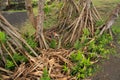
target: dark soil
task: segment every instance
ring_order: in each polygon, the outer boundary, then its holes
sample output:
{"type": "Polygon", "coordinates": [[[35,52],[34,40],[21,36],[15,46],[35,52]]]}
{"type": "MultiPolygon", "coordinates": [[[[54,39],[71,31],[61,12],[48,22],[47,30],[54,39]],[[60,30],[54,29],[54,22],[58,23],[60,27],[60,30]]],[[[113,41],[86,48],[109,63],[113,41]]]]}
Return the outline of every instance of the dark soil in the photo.
{"type": "Polygon", "coordinates": [[[27,19],[28,19],[27,14],[26,12],[4,12],[2,13],[5,18],[14,26],[20,26],[25,23],[27,19]]]}
{"type": "Polygon", "coordinates": [[[120,80],[120,46],[115,39],[115,43],[117,54],[110,55],[108,60],[103,61],[100,65],[101,68],[100,71],[99,71],[95,74],[93,76],[91,80],[120,80]]]}

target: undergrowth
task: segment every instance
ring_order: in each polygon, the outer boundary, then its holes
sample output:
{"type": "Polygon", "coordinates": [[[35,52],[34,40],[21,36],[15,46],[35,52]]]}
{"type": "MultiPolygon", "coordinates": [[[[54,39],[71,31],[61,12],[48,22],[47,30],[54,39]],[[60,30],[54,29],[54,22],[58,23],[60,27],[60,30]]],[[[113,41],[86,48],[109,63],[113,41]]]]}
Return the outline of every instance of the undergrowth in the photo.
{"type": "Polygon", "coordinates": [[[84,31],[84,33],[82,37],[80,38],[82,39],[77,40],[74,45],[74,47],[77,51],[71,54],[70,59],[75,65],[75,66],[71,68],[71,75],[72,75],[76,76],[78,80],[81,79],[83,79],[87,77],[92,75],[93,71],[94,73],[95,71],[94,63],[99,60],[99,57],[106,58],[107,58],[107,56],[110,52],[112,49],[111,50],[109,46],[108,48],[109,43],[112,41],[112,37],[109,34],[105,33],[101,36],[97,37],[96,39],[92,41],[88,44],[89,40],[88,38],[89,32],[87,29],[84,29],[83,33],[84,31]]]}
{"type": "Polygon", "coordinates": [[[88,58],[85,57],[83,53],[84,52],[76,51],[78,52],[74,53],[70,56],[70,60],[71,59],[74,64],[75,62],[75,66],[73,67],[72,67],[71,71],[71,75],[76,76],[78,80],[79,79],[82,79],[91,75],[94,70],[93,69],[93,65],[91,64],[90,57],[88,58]]]}

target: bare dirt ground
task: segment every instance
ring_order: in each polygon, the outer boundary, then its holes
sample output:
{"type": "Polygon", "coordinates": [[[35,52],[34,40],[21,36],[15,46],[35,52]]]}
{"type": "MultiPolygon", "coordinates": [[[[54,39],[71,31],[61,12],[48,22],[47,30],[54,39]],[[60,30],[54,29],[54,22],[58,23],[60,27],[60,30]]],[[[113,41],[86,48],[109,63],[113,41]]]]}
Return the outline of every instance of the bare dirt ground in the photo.
{"type": "Polygon", "coordinates": [[[27,14],[26,12],[4,12],[2,13],[5,18],[14,26],[18,26],[16,27],[20,26],[25,23],[27,19],[28,19],[27,14]]]}

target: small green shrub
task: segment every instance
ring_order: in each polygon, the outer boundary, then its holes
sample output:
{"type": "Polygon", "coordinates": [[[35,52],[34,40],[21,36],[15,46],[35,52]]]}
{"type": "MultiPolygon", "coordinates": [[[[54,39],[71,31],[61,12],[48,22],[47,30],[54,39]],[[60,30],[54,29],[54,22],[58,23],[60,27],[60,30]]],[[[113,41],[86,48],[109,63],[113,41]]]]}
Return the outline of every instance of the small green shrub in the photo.
{"type": "Polygon", "coordinates": [[[26,40],[27,42],[33,49],[37,47],[38,45],[36,44],[38,43],[34,41],[36,40],[32,37],[28,37],[26,40]]]}
{"type": "Polygon", "coordinates": [[[102,24],[103,26],[104,21],[100,20],[96,22],[95,25],[97,27],[101,26],[102,24]]]}
{"type": "Polygon", "coordinates": [[[72,67],[71,74],[72,75],[77,77],[77,79],[82,79],[86,77],[91,75],[93,71],[92,65],[90,61],[90,58],[86,58],[83,53],[84,52],[77,51],[76,53],[72,53],[70,57],[71,61],[72,61],[76,64],[74,65],[76,66],[72,67]]]}
{"type": "Polygon", "coordinates": [[[63,66],[63,70],[64,72],[68,72],[69,69],[66,64],[64,65],[63,66]]]}
{"type": "Polygon", "coordinates": [[[81,48],[82,46],[82,45],[78,39],[74,44],[74,48],[77,50],[81,48]]]}
{"type": "Polygon", "coordinates": [[[38,1],[36,0],[32,0],[32,6],[34,7],[38,6],[38,1]]]}
{"type": "Polygon", "coordinates": [[[76,50],[80,50],[78,49],[83,48],[88,41],[88,38],[87,38],[90,34],[89,30],[86,28],[84,28],[83,31],[82,37],[80,39],[76,40],[76,42],[74,43],[74,47],[76,50]]]}
{"type": "MultiPolygon", "coordinates": [[[[16,53],[14,53],[12,57],[13,57],[14,61],[19,65],[24,62],[27,62],[28,61],[26,57],[20,54],[16,53]]],[[[15,64],[14,63],[10,57],[11,56],[7,56],[6,59],[6,61],[5,68],[11,70],[15,68],[15,64]]]]}
{"type": "Polygon", "coordinates": [[[77,62],[82,60],[84,55],[83,56],[83,52],[79,51],[76,52],[78,53],[72,53],[70,57],[70,58],[73,62],[77,62]]]}
{"type": "MultiPolygon", "coordinates": [[[[92,41],[88,44],[87,44],[89,40],[87,38],[90,33],[89,32],[87,29],[84,29],[83,33],[84,31],[84,33],[81,38],[81,39],[76,41],[74,45],[74,48],[78,50],[78,51],[71,54],[70,58],[73,63],[75,63],[75,65],[76,66],[72,67],[71,74],[77,77],[78,80],[81,79],[82,79],[88,76],[93,75],[91,74],[95,71],[93,65],[92,63],[91,65],[91,61],[93,61],[97,60],[98,54],[105,58],[107,58],[107,54],[111,53],[110,52],[110,48],[109,50],[108,44],[112,41],[112,38],[109,34],[105,33],[102,35],[98,37],[94,40],[92,41]],[[87,54],[83,54],[86,53],[86,50],[84,53],[84,49],[83,51],[81,50],[85,47],[88,47],[86,48],[87,52],[87,54]]],[[[97,34],[100,32],[98,31],[95,33],[97,34]]]]}
{"type": "Polygon", "coordinates": [[[57,41],[54,39],[52,39],[49,45],[51,49],[52,47],[53,49],[57,48],[57,41]]]}
{"type": "Polygon", "coordinates": [[[42,80],[51,80],[48,74],[47,68],[46,67],[43,71],[43,74],[41,78],[39,79],[42,80]]]}
{"type": "Polygon", "coordinates": [[[6,38],[6,34],[5,33],[0,31],[0,42],[4,43],[4,41],[5,43],[7,39],[6,38]]]}
{"type": "Polygon", "coordinates": [[[23,63],[21,62],[27,62],[28,61],[26,57],[17,53],[16,52],[13,56],[13,58],[16,62],[17,63],[21,63],[19,62],[23,63]]]}
{"type": "Polygon", "coordinates": [[[51,7],[48,5],[47,4],[44,8],[44,12],[47,14],[51,11],[51,7]]]}
{"type": "Polygon", "coordinates": [[[100,36],[95,40],[91,42],[88,46],[88,52],[90,52],[102,55],[104,58],[106,54],[110,53],[110,51],[108,47],[107,49],[107,44],[109,44],[112,40],[112,38],[109,34],[105,33],[104,34],[100,36]]]}
{"type": "Polygon", "coordinates": [[[15,65],[12,61],[12,60],[7,59],[6,61],[5,68],[10,70],[14,69],[15,65]]]}

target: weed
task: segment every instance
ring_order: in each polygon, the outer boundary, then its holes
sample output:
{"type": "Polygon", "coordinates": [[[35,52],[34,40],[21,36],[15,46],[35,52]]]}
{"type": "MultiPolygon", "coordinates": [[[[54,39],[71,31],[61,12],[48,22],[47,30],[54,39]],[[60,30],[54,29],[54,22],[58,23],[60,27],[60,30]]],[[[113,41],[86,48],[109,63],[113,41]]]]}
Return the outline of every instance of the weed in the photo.
{"type": "Polygon", "coordinates": [[[77,39],[75,43],[74,44],[74,48],[78,50],[79,49],[84,47],[82,46],[86,46],[84,45],[88,42],[88,38],[87,38],[90,34],[89,30],[86,28],[85,29],[84,27],[82,36],[78,41],[77,39]]]}
{"type": "Polygon", "coordinates": [[[6,43],[7,37],[6,39],[6,34],[5,33],[0,31],[0,42],[4,43],[5,41],[6,43]]]}
{"type": "Polygon", "coordinates": [[[83,54],[83,52],[77,51],[76,53],[72,53],[72,55],[70,56],[71,62],[72,60],[75,64],[75,65],[73,68],[72,66],[71,75],[76,75],[77,79],[82,79],[86,77],[91,75],[93,71],[92,65],[89,57],[88,60],[83,54]]]}
{"type": "Polygon", "coordinates": [[[64,65],[63,66],[63,70],[64,72],[68,72],[69,69],[66,64],[64,65]]]}
{"type": "Polygon", "coordinates": [[[34,37],[31,36],[30,38],[30,36],[26,38],[27,43],[34,49],[38,46],[36,42],[35,41],[34,37]]]}
{"type": "MultiPolygon", "coordinates": [[[[81,79],[82,79],[88,76],[93,75],[91,74],[95,71],[94,70],[93,64],[91,64],[92,59],[94,62],[97,58],[97,56],[98,54],[105,58],[107,58],[107,54],[110,53],[110,49],[107,47],[107,43],[108,45],[112,40],[112,38],[109,34],[105,33],[102,35],[98,37],[96,38],[98,39],[96,39],[88,44],[89,45],[85,44],[88,43],[88,41],[87,36],[89,35],[89,31],[86,29],[84,29],[83,33],[84,31],[84,33],[81,38],[81,39],[76,41],[74,45],[74,48],[78,50],[77,52],[71,54],[70,58],[73,63],[75,63],[75,65],[76,66],[72,67],[71,74],[77,77],[78,80],[81,79]],[[82,52],[82,48],[86,47],[87,45],[87,52],[86,56],[84,50],[82,52]],[[82,44],[83,42],[84,44],[82,44]]],[[[96,35],[98,32],[100,31],[96,32],[96,35]]]]}
{"type": "Polygon", "coordinates": [[[16,62],[17,63],[27,62],[28,61],[26,57],[17,53],[16,52],[13,56],[13,58],[16,62]]]}
{"type": "MultiPolygon", "coordinates": [[[[18,53],[14,53],[12,57],[13,57],[14,60],[18,65],[24,62],[28,62],[27,58],[24,56],[18,53]]],[[[15,68],[15,65],[10,57],[11,56],[6,56],[6,61],[5,68],[11,70],[15,68]]]]}
{"type": "Polygon", "coordinates": [[[38,4],[37,0],[32,0],[32,6],[34,7],[38,6],[38,4]]]}
{"type": "Polygon", "coordinates": [[[47,14],[51,11],[51,7],[48,5],[47,4],[44,8],[44,12],[47,14]]]}
{"type": "Polygon", "coordinates": [[[6,61],[5,68],[10,70],[14,69],[15,65],[11,60],[7,59],[6,61]]]}
{"type": "Polygon", "coordinates": [[[39,79],[42,80],[51,80],[48,74],[47,68],[46,67],[43,71],[43,74],[41,78],[39,79]]]}
{"type": "Polygon", "coordinates": [[[100,20],[96,22],[95,25],[97,27],[101,27],[99,26],[103,25],[104,21],[100,20]]]}
{"type": "MultiPolygon", "coordinates": [[[[24,36],[26,41],[30,47],[34,49],[35,51],[38,46],[38,44],[35,40],[34,36],[30,36],[29,34],[25,34],[24,36]]],[[[27,46],[24,46],[26,50],[27,50],[30,55],[34,55],[31,51],[27,46]]]]}
{"type": "Polygon", "coordinates": [[[82,46],[82,45],[78,39],[74,44],[74,48],[77,50],[81,48],[82,46]]]}
{"type": "Polygon", "coordinates": [[[54,39],[52,39],[49,45],[51,49],[52,47],[54,50],[57,46],[57,41],[54,39]]]}
{"type": "Polygon", "coordinates": [[[91,42],[88,46],[88,52],[99,54],[104,57],[108,56],[106,54],[110,53],[110,51],[108,47],[107,49],[107,44],[109,44],[112,40],[112,38],[109,34],[105,33],[103,35],[99,37],[95,40],[91,42]]]}

